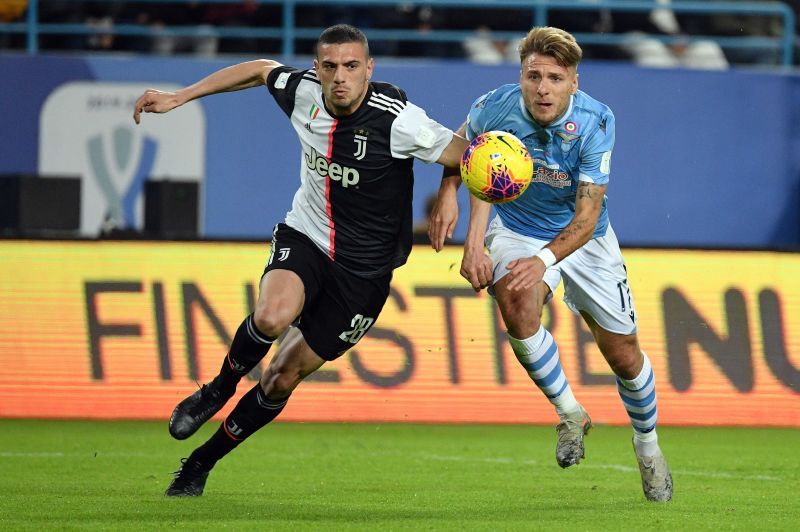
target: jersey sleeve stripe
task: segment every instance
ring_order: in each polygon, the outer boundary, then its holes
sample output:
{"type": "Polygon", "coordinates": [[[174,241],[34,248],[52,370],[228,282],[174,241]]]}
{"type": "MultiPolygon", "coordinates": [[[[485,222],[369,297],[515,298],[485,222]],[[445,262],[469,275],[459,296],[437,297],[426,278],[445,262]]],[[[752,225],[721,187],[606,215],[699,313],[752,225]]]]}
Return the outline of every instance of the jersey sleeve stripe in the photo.
{"type": "Polygon", "coordinates": [[[401,108],[405,108],[406,104],[407,103],[400,100],[394,99],[379,93],[374,93],[370,96],[373,98],[382,100],[390,104],[395,104],[401,108]]]}
{"type": "Polygon", "coordinates": [[[398,116],[400,112],[396,109],[382,105],[379,105],[371,100],[366,103],[370,106],[386,111],[395,115],[398,116]]]}
{"type": "Polygon", "coordinates": [[[377,104],[392,108],[401,113],[405,106],[406,105],[402,105],[396,102],[388,102],[384,100],[376,98],[370,98],[370,102],[371,101],[377,104]]]}

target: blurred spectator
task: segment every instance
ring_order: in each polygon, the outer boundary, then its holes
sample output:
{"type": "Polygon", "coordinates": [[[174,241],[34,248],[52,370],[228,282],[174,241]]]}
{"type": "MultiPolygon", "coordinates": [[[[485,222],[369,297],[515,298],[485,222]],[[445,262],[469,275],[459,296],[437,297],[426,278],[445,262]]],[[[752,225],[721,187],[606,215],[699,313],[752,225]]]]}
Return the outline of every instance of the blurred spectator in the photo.
{"type": "MultiPolygon", "coordinates": [[[[491,30],[518,31],[521,39],[531,28],[532,10],[514,10],[497,10],[487,11],[471,19],[473,25],[475,20],[481,20],[481,26],[476,29],[476,34],[465,40],[463,46],[468,58],[476,63],[491,64],[504,62],[519,63],[518,46],[519,38],[505,41],[492,36],[491,30]]],[[[548,12],[547,25],[559,27],[573,33],[610,33],[614,27],[610,10],[561,10],[554,8],[548,12]]],[[[598,44],[582,44],[585,59],[627,60],[631,58],[615,45],[598,44]]],[[[465,28],[471,29],[475,25],[465,28]]]]}
{"type": "Polygon", "coordinates": [[[82,24],[95,31],[83,35],[73,34],[62,35],[54,34],[46,34],[39,36],[41,49],[95,50],[114,50],[117,44],[117,39],[112,30],[115,22],[126,7],[123,0],[104,2],[77,2],[69,0],[39,0],[39,22],[44,23],[61,23],[82,24]]]}
{"type": "MultiPolygon", "coordinates": [[[[8,23],[19,22],[23,17],[27,9],[28,0],[2,0],[0,3],[0,23],[8,23]]],[[[5,48],[18,47],[24,40],[24,35],[0,33],[0,49],[5,48]]]]}
{"type": "Polygon", "coordinates": [[[18,21],[25,12],[27,8],[28,0],[3,0],[0,3],[0,22],[7,23],[18,21]]]}
{"type": "Polygon", "coordinates": [[[429,6],[417,5],[410,3],[401,3],[394,6],[384,6],[367,10],[354,20],[354,24],[364,29],[369,38],[371,29],[412,29],[422,34],[429,34],[433,39],[429,41],[386,41],[371,39],[370,44],[371,51],[376,55],[389,55],[401,57],[442,58],[464,57],[460,43],[438,41],[434,39],[436,30],[451,29],[448,24],[448,16],[455,10],[451,9],[435,9],[429,6]]]}
{"type": "Polygon", "coordinates": [[[510,43],[500,40],[494,38],[489,28],[485,26],[481,26],[476,31],[474,35],[468,38],[462,43],[468,59],[473,62],[480,64],[498,64],[507,60],[507,49],[514,46],[510,43]]]}
{"type": "MultiPolygon", "coordinates": [[[[615,26],[615,16],[619,13],[606,9],[600,9],[596,11],[589,10],[571,11],[563,11],[553,10],[549,19],[549,25],[561,28],[571,33],[592,33],[601,35],[618,32],[615,26]]],[[[616,44],[605,44],[587,43],[584,39],[580,39],[584,59],[617,60],[630,60],[630,56],[616,44]]]]}
{"type": "Polygon", "coordinates": [[[183,2],[174,2],[163,4],[150,4],[128,3],[123,18],[131,23],[150,27],[152,31],[152,38],[136,37],[130,38],[124,48],[133,51],[155,53],[161,55],[172,55],[178,53],[190,53],[203,56],[212,56],[217,53],[218,40],[212,27],[203,23],[203,18],[207,5],[193,0],[183,2]],[[191,34],[177,34],[167,29],[191,29],[191,34]]]}
{"type": "MultiPolygon", "coordinates": [[[[258,25],[256,19],[259,7],[255,0],[239,0],[239,2],[223,4],[205,4],[203,16],[202,15],[204,32],[213,32],[214,28],[239,26],[244,27],[253,27],[258,25]]],[[[255,54],[258,50],[256,39],[251,37],[231,39],[224,39],[220,46],[220,52],[232,53],[255,54]]],[[[211,53],[216,53],[216,42],[214,49],[211,53]]]]}
{"type": "MultiPolygon", "coordinates": [[[[769,37],[778,38],[783,36],[783,20],[779,15],[771,16],[729,13],[720,13],[711,17],[711,30],[720,35],[742,37],[750,36],[757,37],[769,37]]],[[[771,65],[780,64],[782,57],[782,50],[778,48],[770,49],[742,48],[731,48],[727,51],[733,63],[744,64],[756,64],[771,65]]],[[[800,0],[784,0],[780,3],[786,4],[795,11],[795,25],[794,34],[796,43],[800,24],[800,0]]]]}
{"type": "Polygon", "coordinates": [[[619,12],[614,14],[614,31],[629,34],[632,38],[621,47],[631,55],[634,62],[642,66],[658,68],[672,68],[679,67],[720,70],[728,68],[729,64],[722,50],[716,42],[707,39],[695,40],[686,39],[670,45],[647,35],[685,36],[674,13],[669,7],[671,0],[656,0],[656,3],[665,6],[653,10],[648,13],[628,12],[619,12]]]}
{"type": "Polygon", "coordinates": [[[113,31],[114,22],[110,15],[100,17],[90,17],[86,19],[85,24],[95,30],[110,30],[103,32],[98,32],[88,35],[86,40],[88,48],[92,50],[111,50],[114,46],[115,37],[113,31]]]}
{"type": "MultiPolygon", "coordinates": [[[[207,3],[196,0],[171,0],[160,3],[141,0],[39,0],[39,22],[84,24],[98,31],[87,34],[40,34],[39,49],[108,50],[164,54],[189,53],[206,56],[222,53],[275,55],[282,51],[280,38],[220,38],[219,28],[280,28],[284,7],[279,4],[262,4],[255,0],[235,0],[207,3]],[[141,25],[152,29],[151,36],[131,36],[113,33],[114,26],[123,24],[141,25]]],[[[584,59],[630,59],[643,66],[706,68],[715,69],[727,68],[728,62],[776,64],[781,58],[779,49],[728,48],[725,55],[713,39],[698,40],[690,35],[753,36],[780,37],[783,32],[780,16],[706,14],[676,15],[670,8],[670,0],[656,0],[661,6],[648,12],[613,11],[592,6],[594,0],[580,0],[588,9],[572,10],[554,8],[547,10],[547,23],[574,33],[601,36],[597,39],[583,39],[584,59]],[[603,34],[630,34],[632,38],[622,46],[605,44],[602,39],[603,34]],[[666,42],[652,36],[686,37],[666,42]]],[[[399,40],[371,38],[372,54],[405,57],[438,58],[467,57],[476,62],[487,64],[518,61],[516,40],[498,39],[493,32],[526,34],[535,19],[534,7],[491,7],[491,2],[455,7],[438,7],[422,3],[400,1],[396,4],[328,4],[321,0],[318,4],[293,6],[297,28],[325,27],[338,23],[349,23],[361,28],[370,36],[370,30],[416,30],[417,34],[430,35],[431,40],[399,40]],[[462,42],[439,41],[435,32],[441,30],[475,31],[474,35],[462,42]]],[[[0,0],[0,22],[18,21],[23,16],[29,0],[0,0]]],[[[24,47],[25,35],[0,34],[0,48],[24,47]]],[[[313,54],[313,39],[295,39],[294,53],[313,54]]],[[[797,12],[800,8],[800,0],[783,0],[797,12]]]]}

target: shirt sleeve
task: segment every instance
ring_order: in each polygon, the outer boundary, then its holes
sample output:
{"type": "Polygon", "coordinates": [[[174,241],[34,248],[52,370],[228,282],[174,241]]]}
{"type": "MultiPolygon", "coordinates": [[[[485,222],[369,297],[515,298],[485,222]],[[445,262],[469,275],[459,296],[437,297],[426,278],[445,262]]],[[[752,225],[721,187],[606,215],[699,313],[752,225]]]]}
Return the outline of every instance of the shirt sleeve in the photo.
{"type": "Polygon", "coordinates": [[[280,66],[275,68],[267,75],[266,86],[270,93],[274,98],[281,109],[290,117],[294,107],[296,90],[300,82],[305,76],[309,77],[306,70],[300,70],[287,66],[280,66]]]}
{"type": "Polygon", "coordinates": [[[595,129],[584,139],[581,149],[579,171],[579,181],[603,185],[609,183],[610,169],[610,162],[615,139],[615,119],[613,113],[609,111],[602,116],[595,129]]]}
{"type": "Polygon", "coordinates": [[[403,159],[413,157],[427,163],[436,162],[453,137],[453,132],[427,116],[424,110],[408,101],[404,108],[393,122],[391,130],[390,145],[391,152],[393,157],[403,159]]]}

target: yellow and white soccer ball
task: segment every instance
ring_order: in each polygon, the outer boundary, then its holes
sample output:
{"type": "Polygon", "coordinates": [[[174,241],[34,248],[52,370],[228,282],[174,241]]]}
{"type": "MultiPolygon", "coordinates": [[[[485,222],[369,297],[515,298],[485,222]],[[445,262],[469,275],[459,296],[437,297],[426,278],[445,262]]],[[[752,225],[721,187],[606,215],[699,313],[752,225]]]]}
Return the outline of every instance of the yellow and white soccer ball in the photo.
{"type": "Polygon", "coordinates": [[[479,199],[494,204],[508,202],[520,196],[530,184],[533,173],[533,162],[530,154],[524,144],[513,134],[501,131],[490,131],[481,134],[473,139],[461,157],[460,171],[462,180],[470,192],[479,199]]]}

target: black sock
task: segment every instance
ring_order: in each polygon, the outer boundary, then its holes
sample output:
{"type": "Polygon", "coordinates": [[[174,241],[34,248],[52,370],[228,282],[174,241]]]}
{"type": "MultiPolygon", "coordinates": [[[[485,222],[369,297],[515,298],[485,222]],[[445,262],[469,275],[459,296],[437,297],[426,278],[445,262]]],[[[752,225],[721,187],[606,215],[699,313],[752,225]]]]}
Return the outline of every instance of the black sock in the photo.
{"type": "Polygon", "coordinates": [[[216,432],[209,440],[193,452],[190,459],[198,460],[210,468],[220,459],[231,451],[248,437],[277,417],[288,402],[288,398],[275,402],[267,399],[260,385],[256,384],[253,388],[244,395],[216,432]]]}
{"type": "Polygon", "coordinates": [[[265,335],[256,327],[252,313],[242,321],[236,332],[228,353],[222,365],[220,372],[220,386],[225,390],[233,391],[240,380],[252,370],[265,356],[275,339],[265,335]]]}

